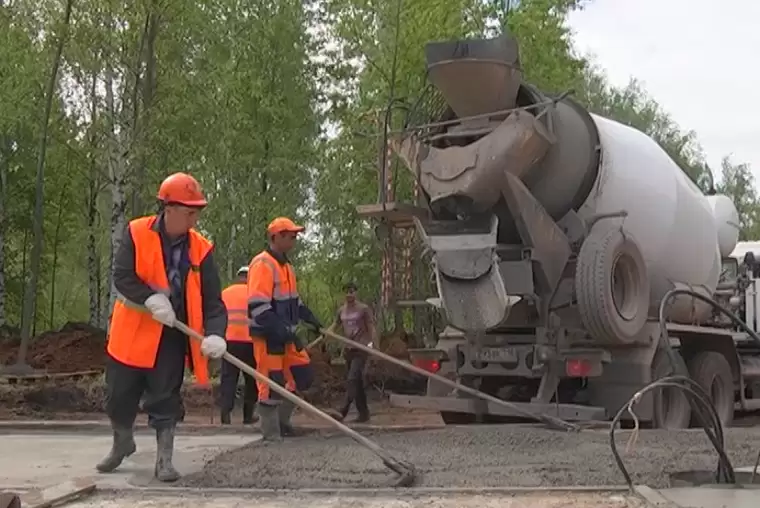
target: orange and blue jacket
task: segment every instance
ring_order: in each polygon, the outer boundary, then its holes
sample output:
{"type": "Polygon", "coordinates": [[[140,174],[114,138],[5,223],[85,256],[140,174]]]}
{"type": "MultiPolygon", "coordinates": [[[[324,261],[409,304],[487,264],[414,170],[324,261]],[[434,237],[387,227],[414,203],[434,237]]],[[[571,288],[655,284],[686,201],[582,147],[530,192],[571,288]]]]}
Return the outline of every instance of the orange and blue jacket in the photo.
{"type": "Polygon", "coordinates": [[[254,257],[249,266],[248,283],[248,310],[250,321],[250,333],[253,338],[262,338],[266,341],[270,353],[278,353],[284,351],[285,344],[296,341],[295,328],[299,321],[313,322],[317,321],[312,312],[303,303],[298,294],[295,272],[287,257],[267,249],[254,257]]]}

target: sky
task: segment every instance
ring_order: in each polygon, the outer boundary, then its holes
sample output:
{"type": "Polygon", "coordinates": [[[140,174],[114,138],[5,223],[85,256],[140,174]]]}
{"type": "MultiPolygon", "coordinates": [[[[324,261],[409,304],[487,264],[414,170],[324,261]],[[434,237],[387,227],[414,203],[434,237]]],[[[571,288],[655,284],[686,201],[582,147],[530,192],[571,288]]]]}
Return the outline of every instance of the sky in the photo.
{"type": "Polygon", "coordinates": [[[720,161],[725,156],[731,156],[733,163],[750,163],[755,176],[756,185],[760,184],[760,102],[756,95],[760,88],[760,0],[591,0],[583,10],[570,14],[569,25],[573,31],[576,49],[583,54],[592,55],[597,63],[605,69],[612,84],[624,87],[632,76],[640,80],[649,94],[653,97],[683,130],[694,130],[708,162],[719,177],[720,161]]]}

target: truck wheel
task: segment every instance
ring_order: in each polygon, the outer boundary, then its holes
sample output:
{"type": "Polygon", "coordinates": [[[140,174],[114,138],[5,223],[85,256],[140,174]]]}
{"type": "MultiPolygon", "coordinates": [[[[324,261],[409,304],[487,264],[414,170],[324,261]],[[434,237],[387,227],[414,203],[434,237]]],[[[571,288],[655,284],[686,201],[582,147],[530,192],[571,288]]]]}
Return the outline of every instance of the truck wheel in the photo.
{"type": "MultiPolygon", "coordinates": [[[[676,388],[663,388],[653,390],[653,403],[652,424],[653,428],[672,429],[683,429],[689,427],[691,416],[691,408],[688,400],[682,391],[676,388]]],[[[652,363],[652,382],[671,374],[672,369],[667,354],[658,350],[652,363]]]]}
{"type": "Polygon", "coordinates": [[[727,427],[731,425],[734,415],[734,405],[735,399],[733,374],[730,364],[723,354],[713,351],[704,351],[695,355],[689,362],[688,367],[692,379],[705,389],[709,395],[723,426],[727,427]]]}
{"type": "Polygon", "coordinates": [[[443,421],[447,425],[463,425],[472,424],[476,422],[476,417],[474,414],[466,413],[461,413],[445,411],[441,411],[440,414],[443,421]]]}
{"type": "Polygon", "coordinates": [[[584,242],[578,255],[575,276],[575,288],[580,316],[587,331],[592,338],[603,343],[629,343],[635,340],[645,325],[647,320],[650,297],[650,284],[645,263],[637,242],[628,232],[624,234],[619,226],[611,226],[602,222],[593,227],[584,242]]]}

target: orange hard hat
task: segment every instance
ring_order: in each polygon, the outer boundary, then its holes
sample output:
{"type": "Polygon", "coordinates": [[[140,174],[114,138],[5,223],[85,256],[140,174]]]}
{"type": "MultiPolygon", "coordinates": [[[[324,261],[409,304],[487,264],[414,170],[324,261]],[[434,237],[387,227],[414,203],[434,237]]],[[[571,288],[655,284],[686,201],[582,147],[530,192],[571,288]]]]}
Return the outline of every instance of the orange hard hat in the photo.
{"type": "Polygon", "coordinates": [[[299,233],[304,231],[306,229],[304,227],[297,225],[290,219],[285,217],[278,217],[269,224],[267,228],[267,234],[278,234],[284,232],[288,232],[299,233]]]}
{"type": "Polygon", "coordinates": [[[157,197],[161,201],[167,204],[174,203],[190,207],[205,207],[207,203],[199,182],[189,174],[178,172],[170,175],[160,185],[157,197]]]}

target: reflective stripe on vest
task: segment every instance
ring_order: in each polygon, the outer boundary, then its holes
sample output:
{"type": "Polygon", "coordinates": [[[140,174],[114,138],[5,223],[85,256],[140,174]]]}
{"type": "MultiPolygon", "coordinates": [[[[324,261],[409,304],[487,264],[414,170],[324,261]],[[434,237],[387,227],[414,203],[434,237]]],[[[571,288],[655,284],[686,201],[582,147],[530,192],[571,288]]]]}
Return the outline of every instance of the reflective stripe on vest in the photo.
{"type": "MultiPolygon", "coordinates": [[[[127,365],[143,368],[154,368],[163,326],[152,318],[150,313],[127,304],[121,299],[116,300],[111,318],[107,348],[108,353],[115,359],[127,365]]],[[[161,239],[159,233],[153,229],[157,219],[156,215],[135,219],[129,223],[129,232],[135,245],[135,271],[138,278],[155,291],[170,295],[169,284],[163,257],[161,239]]],[[[195,230],[190,230],[188,234],[188,251],[190,266],[185,284],[185,295],[189,327],[203,335],[203,323],[200,264],[211,250],[212,244],[195,230]]],[[[208,384],[209,380],[207,360],[201,355],[199,342],[190,338],[190,358],[196,379],[199,384],[208,384]]]]}
{"type": "Polygon", "coordinates": [[[249,267],[248,304],[250,311],[250,332],[255,335],[262,334],[263,330],[255,319],[268,310],[273,310],[284,321],[286,325],[294,329],[298,322],[298,310],[300,302],[294,269],[290,263],[282,265],[269,252],[265,251],[254,257],[249,267]],[[258,287],[254,282],[257,277],[264,278],[262,274],[271,274],[272,283],[270,287],[258,287]]]}
{"type": "Polygon", "coordinates": [[[245,283],[236,283],[226,288],[222,293],[222,298],[226,308],[228,316],[226,336],[228,341],[250,342],[249,329],[249,320],[247,316],[247,287],[245,283]]]}

